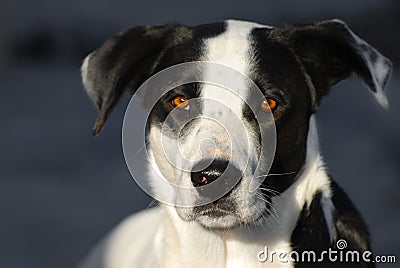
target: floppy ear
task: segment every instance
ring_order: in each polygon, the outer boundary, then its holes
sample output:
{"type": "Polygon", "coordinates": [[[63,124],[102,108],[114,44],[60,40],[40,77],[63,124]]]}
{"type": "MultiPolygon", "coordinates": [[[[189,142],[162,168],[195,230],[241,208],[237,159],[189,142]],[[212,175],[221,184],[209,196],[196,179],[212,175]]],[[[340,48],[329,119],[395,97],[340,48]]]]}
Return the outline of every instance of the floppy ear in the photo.
{"type": "Polygon", "coordinates": [[[387,109],[389,105],[383,89],[391,73],[391,62],[370,45],[356,35],[343,21],[335,19],[306,25],[302,25],[287,29],[288,40],[295,53],[299,58],[309,76],[310,76],[315,89],[315,108],[320,102],[322,97],[328,93],[330,87],[340,81],[348,77],[351,73],[355,73],[362,78],[364,82],[373,94],[380,105],[387,109]]]}
{"type": "Polygon", "coordinates": [[[155,27],[145,26],[139,26],[120,33],[108,40],[98,49],[86,56],[81,67],[81,73],[84,86],[89,96],[95,103],[99,110],[99,114],[93,129],[93,135],[97,135],[100,131],[105,123],[109,115],[125,90],[130,89],[133,93],[152,73],[164,51],[169,47],[181,41],[183,36],[187,36],[182,32],[188,32],[189,28],[179,25],[168,25],[155,27]]]}

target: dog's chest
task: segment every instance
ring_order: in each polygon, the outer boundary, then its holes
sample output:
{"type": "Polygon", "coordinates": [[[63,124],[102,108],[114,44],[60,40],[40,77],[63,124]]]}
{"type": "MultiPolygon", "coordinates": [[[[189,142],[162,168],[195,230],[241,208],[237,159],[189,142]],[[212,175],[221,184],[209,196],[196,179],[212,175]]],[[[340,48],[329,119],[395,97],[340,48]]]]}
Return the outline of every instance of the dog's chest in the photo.
{"type": "Polygon", "coordinates": [[[277,268],[284,267],[294,267],[294,264],[289,262],[287,259],[281,258],[278,255],[282,253],[289,252],[292,250],[291,246],[289,241],[279,240],[281,241],[272,241],[263,243],[251,244],[244,244],[243,241],[231,240],[230,242],[229,239],[226,243],[226,259],[225,266],[226,268],[247,267],[273,267],[277,268]]]}
{"type": "Polygon", "coordinates": [[[292,248],[290,239],[292,230],[286,230],[286,232],[276,226],[275,231],[266,232],[262,227],[249,227],[243,226],[222,235],[215,232],[204,229],[194,223],[182,223],[179,234],[172,244],[171,239],[166,241],[165,236],[171,237],[171,228],[163,228],[158,238],[164,237],[158,240],[158,246],[163,249],[160,258],[160,267],[222,267],[226,268],[247,267],[294,267],[294,264],[289,261],[288,257],[282,258],[278,255],[291,252],[292,248]]]}

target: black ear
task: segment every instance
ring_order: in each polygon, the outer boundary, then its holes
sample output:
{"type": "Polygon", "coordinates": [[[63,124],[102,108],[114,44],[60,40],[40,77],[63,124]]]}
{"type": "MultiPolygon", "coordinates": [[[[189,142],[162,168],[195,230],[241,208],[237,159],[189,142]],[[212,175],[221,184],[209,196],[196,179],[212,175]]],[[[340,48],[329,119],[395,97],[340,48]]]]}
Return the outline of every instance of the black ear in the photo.
{"type": "Polygon", "coordinates": [[[105,123],[109,115],[125,90],[129,89],[134,92],[152,73],[164,51],[168,48],[179,42],[190,34],[189,28],[179,25],[156,26],[155,27],[145,26],[139,26],[120,33],[105,42],[101,47],[90,54],[84,60],[81,69],[82,78],[84,86],[91,99],[94,101],[99,109],[99,114],[93,129],[93,135],[97,135],[105,123]]]}
{"type": "Polygon", "coordinates": [[[370,45],[360,38],[342,21],[336,19],[334,20],[324,21],[311,24],[296,26],[292,28],[289,27],[285,29],[289,43],[310,77],[315,90],[315,108],[319,104],[322,97],[328,93],[330,87],[340,81],[346,78],[353,72],[362,78],[379,103],[386,109],[389,105],[383,89],[391,73],[391,62],[370,45]]]}

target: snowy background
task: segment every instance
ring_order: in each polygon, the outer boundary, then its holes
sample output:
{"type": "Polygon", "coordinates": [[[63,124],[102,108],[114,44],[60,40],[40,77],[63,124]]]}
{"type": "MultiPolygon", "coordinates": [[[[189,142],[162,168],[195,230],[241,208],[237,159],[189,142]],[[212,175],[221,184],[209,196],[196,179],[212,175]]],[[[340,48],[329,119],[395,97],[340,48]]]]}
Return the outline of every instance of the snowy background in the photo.
{"type": "MultiPolygon", "coordinates": [[[[80,82],[79,65],[84,55],[97,47],[112,34],[125,28],[139,24],[160,24],[178,22],[191,25],[231,18],[254,20],[273,25],[296,22],[301,23],[336,17],[345,20],[361,36],[394,61],[395,70],[387,90],[392,109],[386,111],[379,107],[359,79],[352,78],[334,87],[329,97],[324,100],[318,116],[321,145],[331,174],[343,187],[360,210],[370,227],[375,254],[393,254],[400,258],[400,92],[400,73],[396,70],[400,60],[399,43],[400,1],[362,0],[336,1],[211,1],[145,1],[138,3],[131,1],[114,1],[0,0],[0,189],[0,267],[13,268],[71,268],[114,226],[127,215],[147,207],[151,199],[139,189],[131,178],[123,158],[121,144],[121,127],[123,115],[128,99],[124,99],[114,112],[100,136],[95,138],[90,135],[97,111],[84,92],[80,82]]],[[[382,264],[378,267],[397,267],[397,265],[382,264]]]]}

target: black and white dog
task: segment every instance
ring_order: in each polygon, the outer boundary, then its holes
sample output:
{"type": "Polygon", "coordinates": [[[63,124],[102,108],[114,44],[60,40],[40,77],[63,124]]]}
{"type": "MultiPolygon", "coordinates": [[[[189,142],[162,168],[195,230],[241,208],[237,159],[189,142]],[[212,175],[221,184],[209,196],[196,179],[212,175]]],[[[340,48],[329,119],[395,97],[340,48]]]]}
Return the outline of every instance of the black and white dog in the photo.
{"type": "MultiPolygon", "coordinates": [[[[148,168],[148,180],[153,181],[160,174],[168,181],[185,184],[195,189],[217,180],[227,167],[229,161],[241,179],[226,195],[208,204],[196,206],[196,201],[202,193],[194,191],[188,199],[193,203],[192,207],[171,206],[163,204],[134,215],[125,220],[84,262],[83,267],[266,267],[374,267],[373,263],[361,258],[362,253],[370,250],[367,227],[349,198],[328,174],[319,150],[315,114],[324,96],[328,94],[330,87],[354,73],[360,76],[380,104],[387,108],[388,103],[383,90],[391,71],[391,62],[352,32],[346,24],[338,19],[302,25],[289,25],[273,27],[243,21],[229,20],[223,22],[189,27],[177,24],[153,27],[136,27],[116,35],[85,59],[81,69],[85,88],[100,110],[93,134],[98,134],[112,110],[125,90],[135,91],[143,82],[154,74],[168,67],[185,62],[202,61],[225,65],[249,77],[261,89],[263,98],[257,98],[246,84],[239,85],[240,97],[209,84],[195,83],[174,88],[156,103],[148,117],[146,133],[150,162],[157,170],[148,168]],[[208,120],[196,119],[178,134],[173,132],[180,124],[178,116],[171,121],[170,133],[165,134],[160,128],[173,109],[178,109],[180,113],[194,113],[200,115],[210,111],[218,121],[229,124],[229,117],[208,99],[220,100],[233,110],[251,135],[247,137],[237,135],[230,141],[208,120]],[[214,148],[211,153],[215,160],[201,171],[184,172],[176,168],[164,155],[161,139],[164,135],[172,145],[179,142],[180,150],[190,152],[198,163],[212,156],[193,150],[196,141],[206,138],[213,140],[214,148]],[[276,128],[276,149],[272,164],[267,174],[262,173],[264,156],[260,155],[260,136],[265,125],[259,122],[264,110],[272,113],[276,128]],[[360,262],[333,261],[322,257],[327,249],[338,250],[338,240],[348,242],[345,251],[360,251],[360,262]],[[244,138],[252,150],[242,153],[228,150],[227,142],[235,143],[240,147],[244,138]],[[313,250],[317,255],[317,261],[297,259],[290,252],[296,251],[300,254],[313,250]],[[254,191],[248,191],[254,177],[262,185],[254,191]],[[242,159],[249,159],[249,168],[242,170],[242,159]],[[260,107],[258,111],[249,110],[247,103],[260,107]],[[254,167],[259,158],[261,168],[255,173],[254,167]],[[277,252],[273,259],[264,257],[271,252],[277,252]],[[201,99],[196,105],[191,105],[190,99],[201,99]]],[[[163,194],[153,182],[155,197],[162,199],[163,194]]],[[[179,196],[173,190],[169,194],[179,196]]]]}

